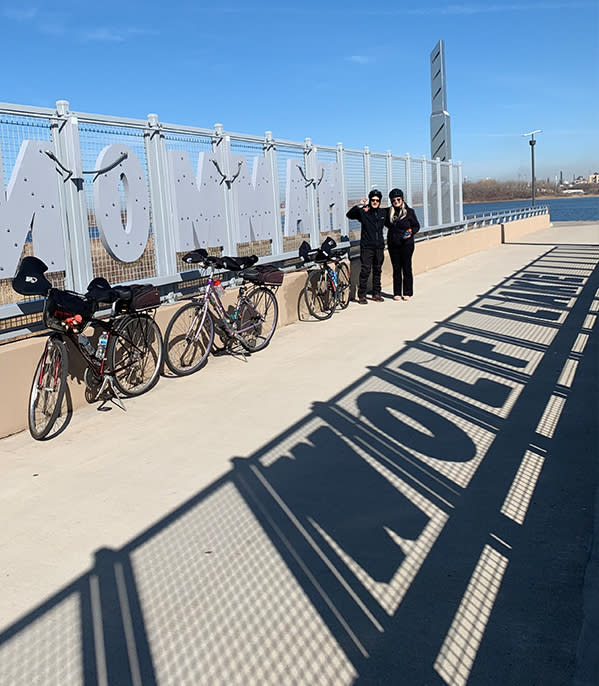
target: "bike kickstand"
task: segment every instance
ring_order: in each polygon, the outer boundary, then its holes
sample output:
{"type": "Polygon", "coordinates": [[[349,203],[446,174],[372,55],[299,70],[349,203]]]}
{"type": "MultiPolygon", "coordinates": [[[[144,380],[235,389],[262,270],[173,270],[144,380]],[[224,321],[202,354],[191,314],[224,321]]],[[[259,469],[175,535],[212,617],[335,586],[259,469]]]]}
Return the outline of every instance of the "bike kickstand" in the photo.
{"type": "Polygon", "coordinates": [[[118,394],[114,386],[114,378],[110,375],[105,375],[101,386],[96,395],[95,400],[101,399],[103,401],[101,407],[108,401],[112,401],[124,411],[128,411],[127,410],[121,398],[118,394]],[[109,386],[111,393],[111,397],[102,397],[102,395],[109,386]]]}

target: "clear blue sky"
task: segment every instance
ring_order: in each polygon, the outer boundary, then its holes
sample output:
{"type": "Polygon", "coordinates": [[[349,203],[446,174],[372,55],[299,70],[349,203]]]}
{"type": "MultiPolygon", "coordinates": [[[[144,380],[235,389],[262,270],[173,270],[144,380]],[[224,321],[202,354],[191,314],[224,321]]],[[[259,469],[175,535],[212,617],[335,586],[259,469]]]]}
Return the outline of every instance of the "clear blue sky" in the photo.
{"type": "Polygon", "coordinates": [[[75,2],[71,0],[32,3],[0,2],[0,38],[4,56],[0,101],[53,108],[56,99],[69,99],[72,110],[145,119],[153,111],[165,122],[210,128],[219,121],[227,130],[260,135],[271,129],[276,137],[301,141],[308,135],[316,144],[333,145],[340,141],[348,147],[430,156],[430,53],[439,39],[445,42],[449,113],[451,117],[453,159],[461,162],[467,179],[530,177],[530,146],[520,134],[541,128],[536,149],[537,178],[599,172],[599,0],[565,0],[530,2],[501,2],[470,0],[458,5],[437,1],[372,3],[305,0],[294,2],[224,0],[220,5],[172,2],[75,2]]]}

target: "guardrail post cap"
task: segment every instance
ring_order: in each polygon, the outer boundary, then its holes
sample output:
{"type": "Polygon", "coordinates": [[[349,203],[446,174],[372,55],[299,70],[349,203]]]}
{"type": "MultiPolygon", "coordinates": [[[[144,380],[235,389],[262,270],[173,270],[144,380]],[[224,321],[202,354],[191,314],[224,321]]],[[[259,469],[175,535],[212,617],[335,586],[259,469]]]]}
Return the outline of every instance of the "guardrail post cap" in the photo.
{"type": "Polygon", "coordinates": [[[66,116],[69,112],[70,104],[68,100],[57,100],[56,103],[56,110],[58,115],[62,116],[66,116]]]}
{"type": "Polygon", "coordinates": [[[147,115],[147,117],[148,125],[154,127],[158,126],[159,122],[159,119],[157,114],[155,113],[151,113],[147,115]]]}

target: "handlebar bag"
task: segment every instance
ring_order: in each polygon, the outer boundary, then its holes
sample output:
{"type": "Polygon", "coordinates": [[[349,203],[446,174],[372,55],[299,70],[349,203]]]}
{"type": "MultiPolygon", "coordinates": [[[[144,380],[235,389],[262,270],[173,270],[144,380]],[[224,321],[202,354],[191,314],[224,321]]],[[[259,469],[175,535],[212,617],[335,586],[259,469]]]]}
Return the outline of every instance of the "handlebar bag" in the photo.
{"type": "Polygon", "coordinates": [[[92,317],[94,312],[94,305],[82,295],[72,291],[51,288],[46,299],[44,310],[44,320],[45,324],[48,328],[60,331],[70,330],[79,331],[83,330],[92,317]]]}

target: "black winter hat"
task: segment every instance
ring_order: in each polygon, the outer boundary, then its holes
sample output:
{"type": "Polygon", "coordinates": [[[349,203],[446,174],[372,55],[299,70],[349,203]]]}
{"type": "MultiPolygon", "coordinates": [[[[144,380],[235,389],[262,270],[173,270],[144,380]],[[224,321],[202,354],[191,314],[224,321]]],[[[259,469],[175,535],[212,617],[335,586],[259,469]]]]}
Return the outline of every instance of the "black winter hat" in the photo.
{"type": "Polygon", "coordinates": [[[374,189],[370,191],[368,197],[370,201],[373,197],[378,197],[380,201],[381,199],[382,201],[382,194],[379,190],[375,189],[374,189]]]}
{"type": "Polygon", "coordinates": [[[394,198],[398,197],[402,199],[403,200],[404,199],[404,195],[403,191],[397,188],[395,188],[390,191],[389,196],[390,201],[394,198]]]}

